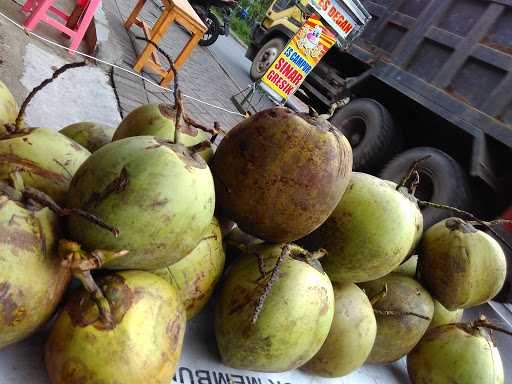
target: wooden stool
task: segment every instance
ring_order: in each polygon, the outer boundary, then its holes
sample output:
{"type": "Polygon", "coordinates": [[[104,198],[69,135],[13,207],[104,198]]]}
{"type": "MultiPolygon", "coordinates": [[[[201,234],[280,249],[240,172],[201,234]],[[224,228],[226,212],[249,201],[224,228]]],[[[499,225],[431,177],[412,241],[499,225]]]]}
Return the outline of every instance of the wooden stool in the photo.
{"type": "Polygon", "coordinates": [[[90,50],[93,51],[96,45],[96,39],[94,23],[94,15],[102,0],[77,0],[75,8],[72,15],[68,15],[61,10],[53,5],[57,0],[27,0],[22,9],[25,12],[30,12],[30,16],[25,20],[24,27],[29,31],[34,30],[39,23],[43,22],[62,32],[71,39],[70,52],[77,50],[85,35],[90,50]],[[66,22],[66,24],[61,23],[58,18],[66,22]],[[56,16],[56,19],[50,15],[56,16]]]}
{"type": "MultiPolygon", "coordinates": [[[[164,10],[153,27],[149,28],[146,23],[138,18],[139,14],[147,0],[139,0],[137,4],[124,24],[128,30],[134,24],[142,28],[147,38],[158,44],[174,20],[192,33],[192,36],[175,60],[175,65],[176,69],[180,68],[191,53],[193,49],[198,43],[203,35],[207,30],[207,28],[187,0],[163,0],[164,10]]],[[[148,43],[132,68],[139,73],[145,66],[162,76],[161,85],[166,87],[173,78],[173,70],[163,68],[158,59],[155,47],[148,43]]]]}

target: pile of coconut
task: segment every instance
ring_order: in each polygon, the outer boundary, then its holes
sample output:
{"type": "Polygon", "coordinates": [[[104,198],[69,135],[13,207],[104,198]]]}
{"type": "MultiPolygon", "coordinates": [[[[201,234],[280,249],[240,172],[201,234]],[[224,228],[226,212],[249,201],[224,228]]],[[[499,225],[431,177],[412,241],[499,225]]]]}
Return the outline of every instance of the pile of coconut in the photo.
{"type": "Polygon", "coordinates": [[[89,122],[78,123],[58,131],[47,127],[26,127],[22,121],[27,102],[19,109],[8,89],[0,83],[0,348],[27,338],[53,318],[44,356],[51,383],[171,383],[181,353],[186,322],[202,310],[215,291],[215,335],[221,360],[228,367],[264,372],[281,372],[298,368],[321,377],[342,377],[366,364],[387,364],[407,356],[408,373],[413,383],[503,384],[503,365],[488,329],[501,330],[484,318],[462,323],[463,310],[490,301],[503,286],[507,269],[504,253],[497,241],[487,233],[492,226],[473,217],[447,218],[424,231],[420,207],[436,205],[415,199],[414,169],[398,184],[352,170],[352,151],[348,140],[324,118],[277,107],[254,114],[224,134],[197,123],[183,109],[178,89],[174,105],[148,104],[131,111],[116,129],[89,122]],[[219,133],[223,136],[214,153],[211,144],[219,133]]]}

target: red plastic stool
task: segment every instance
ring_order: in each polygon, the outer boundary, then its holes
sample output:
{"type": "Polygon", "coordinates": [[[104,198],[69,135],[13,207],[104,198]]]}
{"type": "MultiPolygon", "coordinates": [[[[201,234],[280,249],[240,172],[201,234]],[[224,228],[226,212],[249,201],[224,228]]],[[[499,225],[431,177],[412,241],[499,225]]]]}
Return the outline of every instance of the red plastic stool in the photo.
{"type": "Polygon", "coordinates": [[[52,5],[58,0],[27,0],[22,9],[24,12],[31,12],[24,25],[28,31],[32,31],[41,21],[48,24],[71,38],[70,50],[77,50],[82,40],[93,20],[95,12],[101,3],[101,0],[77,0],[77,9],[83,9],[78,20],[70,25],[69,21],[71,16],[67,14],[52,5]],[[51,17],[50,14],[54,14],[67,23],[67,25],[60,22],[55,18],[51,17]]]}

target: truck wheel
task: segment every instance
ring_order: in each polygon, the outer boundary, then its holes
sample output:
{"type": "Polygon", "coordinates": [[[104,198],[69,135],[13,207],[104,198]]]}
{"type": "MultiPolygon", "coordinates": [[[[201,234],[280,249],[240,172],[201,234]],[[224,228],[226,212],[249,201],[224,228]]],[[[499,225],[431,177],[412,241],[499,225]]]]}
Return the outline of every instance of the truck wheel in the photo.
{"type": "MultiPolygon", "coordinates": [[[[435,148],[427,147],[418,147],[405,151],[397,156],[387,164],[380,174],[383,179],[399,182],[407,173],[415,161],[426,156],[431,156],[419,164],[416,168],[420,176],[420,183],[417,188],[415,196],[420,200],[435,202],[444,204],[464,210],[470,210],[472,205],[471,192],[468,176],[458,163],[446,153],[435,148]]],[[[425,230],[434,224],[446,218],[456,216],[453,212],[429,207],[422,209],[425,230]]]]}
{"type": "Polygon", "coordinates": [[[251,79],[255,81],[261,78],[283,49],[285,45],[284,39],[278,37],[270,40],[262,46],[256,55],[252,63],[250,71],[250,75],[251,79]]]}
{"type": "Polygon", "coordinates": [[[398,130],[393,123],[391,116],[385,107],[375,100],[363,98],[361,99],[356,99],[334,114],[331,121],[336,127],[342,131],[349,141],[353,150],[353,158],[354,170],[359,171],[371,171],[376,169],[386,162],[399,151],[402,145],[402,138],[398,130]]]}

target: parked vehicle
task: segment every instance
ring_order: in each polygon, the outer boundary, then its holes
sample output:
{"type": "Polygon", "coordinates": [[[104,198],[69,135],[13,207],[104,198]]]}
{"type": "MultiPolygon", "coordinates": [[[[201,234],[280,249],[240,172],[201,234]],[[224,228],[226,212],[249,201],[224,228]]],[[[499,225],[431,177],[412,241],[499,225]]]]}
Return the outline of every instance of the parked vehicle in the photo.
{"type": "Polygon", "coordinates": [[[232,8],[237,4],[237,0],[192,0],[191,5],[208,28],[207,32],[203,36],[199,43],[202,46],[209,46],[216,42],[220,35],[229,35],[229,25],[232,8]],[[212,7],[216,8],[222,13],[223,17],[222,22],[212,11],[212,7]]]}
{"type": "MultiPolygon", "coordinates": [[[[354,149],[354,163],[357,170],[372,173],[388,179],[399,180],[415,160],[428,156],[418,167],[421,181],[417,191],[419,197],[475,211],[484,218],[495,218],[512,203],[512,35],[512,3],[507,1],[447,0],[429,0],[398,2],[383,0],[361,0],[373,17],[365,31],[348,50],[334,46],[305,81],[297,95],[321,113],[327,112],[335,102],[348,97],[352,100],[348,105],[337,110],[331,121],[346,134],[354,149]]],[[[307,0],[275,0],[261,23],[255,26],[246,56],[252,60],[251,76],[256,79],[262,76],[279,52],[303,23],[308,13],[307,0]]],[[[427,226],[452,213],[427,208],[423,212],[427,226]]]]}

